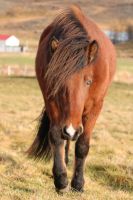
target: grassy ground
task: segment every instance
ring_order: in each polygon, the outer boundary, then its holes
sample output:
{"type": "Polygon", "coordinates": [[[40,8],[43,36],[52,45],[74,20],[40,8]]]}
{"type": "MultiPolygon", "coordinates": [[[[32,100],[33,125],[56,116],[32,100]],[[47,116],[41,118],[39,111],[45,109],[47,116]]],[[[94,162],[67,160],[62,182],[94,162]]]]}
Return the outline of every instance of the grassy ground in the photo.
{"type": "Polygon", "coordinates": [[[130,42],[120,43],[116,44],[117,55],[120,57],[127,58],[125,57],[129,57],[133,58],[133,52],[132,54],[133,45],[133,41],[128,41],[130,42]]]}
{"type": "Polygon", "coordinates": [[[0,67],[9,66],[15,67],[14,66],[18,67],[22,67],[26,65],[26,66],[30,68],[34,68],[34,61],[35,57],[34,53],[1,53],[0,56],[0,67]]]}
{"type": "MultiPolygon", "coordinates": [[[[122,82],[117,82],[113,83],[106,98],[103,110],[97,123],[94,131],[89,155],[87,159],[85,171],[85,178],[86,182],[85,187],[85,191],[83,194],[79,194],[70,192],[62,196],[58,196],[54,190],[53,181],[51,174],[52,163],[36,162],[27,158],[25,152],[33,140],[35,133],[36,120],[34,121],[41,111],[43,104],[41,94],[35,78],[8,78],[0,77],[0,199],[3,200],[66,200],[79,200],[133,200],[133,127],[132,123],[133,115],[133,84],[129,84],[122,82]]],[[[71,178],[73,169],[73,146],[72,144],[70,154],[70,162],[68,168],[68,173],[69,183],[71,178]]],[[[119,64],[122,68],[124,61],[120,59],[119,64]]],[[[129,63],[128,68],[131,67],[129,63]]]]}
{"type": "Polygon", "coordinates": [[[79,5],[83,10],[86,15],[96,21],[102,29],[116,29],[120,31],[124,30],[128,25],[133,25],[133,11],[132,13],[133,7],[132,0],[119,0],[115,1],[109,0],[108,1],[102,0],[98,1],[94,0],[55,0],[43,1],[45,0],[29,0],[31,1],[23,0],[19,1],[15,0],[0,0],[0,28],[1,34],[12,34],[16,36],[20,39],[21,44],[32,46],[34,48],[42,30],[56,17],[57,13],[60,8],[64,8],[68,6],[73,3],[79,5]]]}
{"type": "Polygon", "coordinates": [[[117,70],[119,71],[123,71],[131,73],[133,73],[133,59],[129,58],[118,58],[117,61],[117,70]]]}
{"type": "MultiPolygon", "coordinates": [[[[35,55],[36,52],[32,52],[30,53],[1,53],[0,56],[0,67],[9,66],[13,66],[11,67],[17,66],[15,67],[20,67],[20,68],[26,65],[27,67],[32,68],[34,69],[35,55]]],[[[133,72],[133,59],[131,58],[119,57],[117,60],[117,67],[119,71],[124,71],[133,72]]]]}

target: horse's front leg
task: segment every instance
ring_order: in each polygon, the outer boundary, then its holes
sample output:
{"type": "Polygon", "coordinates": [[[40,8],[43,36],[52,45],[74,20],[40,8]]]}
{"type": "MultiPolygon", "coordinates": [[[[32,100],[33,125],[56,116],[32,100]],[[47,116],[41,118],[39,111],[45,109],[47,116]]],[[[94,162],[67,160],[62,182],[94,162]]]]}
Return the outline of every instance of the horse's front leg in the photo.
{"type": "Polygon", "coordinates": [[[54,182],[56,189],[58,192],[62,192],[67,188],[68,184],[66,168],[65,159],[65,152],[64,141],[61,137],[61,134],[56,130],[55,130],[50,133],[50,140],[52,148],[54,161],[53,166],[53,170],[54,182]]]}
{"type": "Polygon", "coordinates": [[[100,101],[87,112],[86,113],[85,118],[83,123],[84,125],[84,132],[78,139],[75,146],[75,166],[73,178],[71,184],[72,188],[77,191],[83,191],[84,183],[84,175],[83,177],[84,170],[84,166],[85,160],[89,151],[90,137],[96,121],[98,117],[102,107],[103,103],[103,101],[100,101]]]}
{"type": "Polygon", "coordinates": [[[75,166],[73,178],[71,184],[71,186],[74,190],[79,191],[83,191],[84,182],[84,178],[83,174],[84,170],[84,166],[85,160],[89,150],[89,138],[84,134],[82,134],[78,139],[75,146],[75,166]]]}
{"type": "Polygon", "coordinates": [[[68,164],[69,160],[69,155],[67,154],[69,154],[70,140],[68,140],[66,141],[65,150],[65,160],[66,166],[68,164]]]}

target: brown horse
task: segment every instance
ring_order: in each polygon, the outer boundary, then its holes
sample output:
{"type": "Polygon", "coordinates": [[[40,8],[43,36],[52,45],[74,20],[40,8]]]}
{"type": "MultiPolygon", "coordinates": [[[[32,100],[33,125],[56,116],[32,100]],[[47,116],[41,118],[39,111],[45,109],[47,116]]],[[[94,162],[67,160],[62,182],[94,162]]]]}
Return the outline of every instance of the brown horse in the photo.
{"type": "Polygon", "coordinates": [[[45,108],[42,113],[37,135],[32,145],[29,150],[29,155],[34,156],[36,158],[49,159],[52,155],[54,160],[53,169],[54,183],[57,190],[62,191],[67,188],[68,184],[66,168],[66,164],[68,161],[68,152],[70,140],[75,140],[75,164],[73,177],[71,182],[71,186],[74,190],[83,191],[84,181],[83,173],[85,160],[88,153],[91,135],[93,129],[102,107],[103,101],[114,74],[116,59],[114,47],[110,41],[92,20],[85,17],[79,7],[75,6],[71,6],[58,15],[56,18],[43,32],[40,39],[36,60],[36,74],[44,98],[45,108]]]}

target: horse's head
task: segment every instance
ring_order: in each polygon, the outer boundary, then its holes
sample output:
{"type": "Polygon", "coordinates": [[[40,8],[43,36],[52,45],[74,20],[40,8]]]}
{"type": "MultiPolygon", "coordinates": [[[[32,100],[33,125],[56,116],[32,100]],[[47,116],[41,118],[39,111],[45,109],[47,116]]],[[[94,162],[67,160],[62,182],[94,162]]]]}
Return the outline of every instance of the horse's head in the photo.
{"type": "Polygon", "coordinates": [[[67,139],[76,140],[79,135],[83,133],[83,114],[86,102],[89,97],[89,89],[93,81],[93,62],[96,57],[98,49],[98,44],[95,40],[89,41],[84,38],[75,38],[61,42],[54,37],[51,42],[52,55],[47,69],[45,77],[46,85],[46,107],[48,111],[51,122],[51,128],[55,127],[59,129],[63,139],[67,139]]]}

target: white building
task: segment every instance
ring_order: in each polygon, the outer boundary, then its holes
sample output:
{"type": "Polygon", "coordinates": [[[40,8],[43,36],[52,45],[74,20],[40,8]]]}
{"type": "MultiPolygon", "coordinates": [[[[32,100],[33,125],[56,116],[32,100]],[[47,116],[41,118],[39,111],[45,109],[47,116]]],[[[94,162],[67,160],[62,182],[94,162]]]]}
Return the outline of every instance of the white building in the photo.
{"type": "Polygon", "coordinates": [[[13,35],[4,35],[0,34],[0,52],[20,52],[22,49],[21,45],[20,47],[20,42],[18,38],[13,35]]]}
{"type": "Polygon", "coordinates": [[[104,33],[109,37],[111,41],[115,43],[120,42],[125,42],[129,40],[129,37],[127,32],[117,32],[109,30],[104,30],[104,33]]]}

